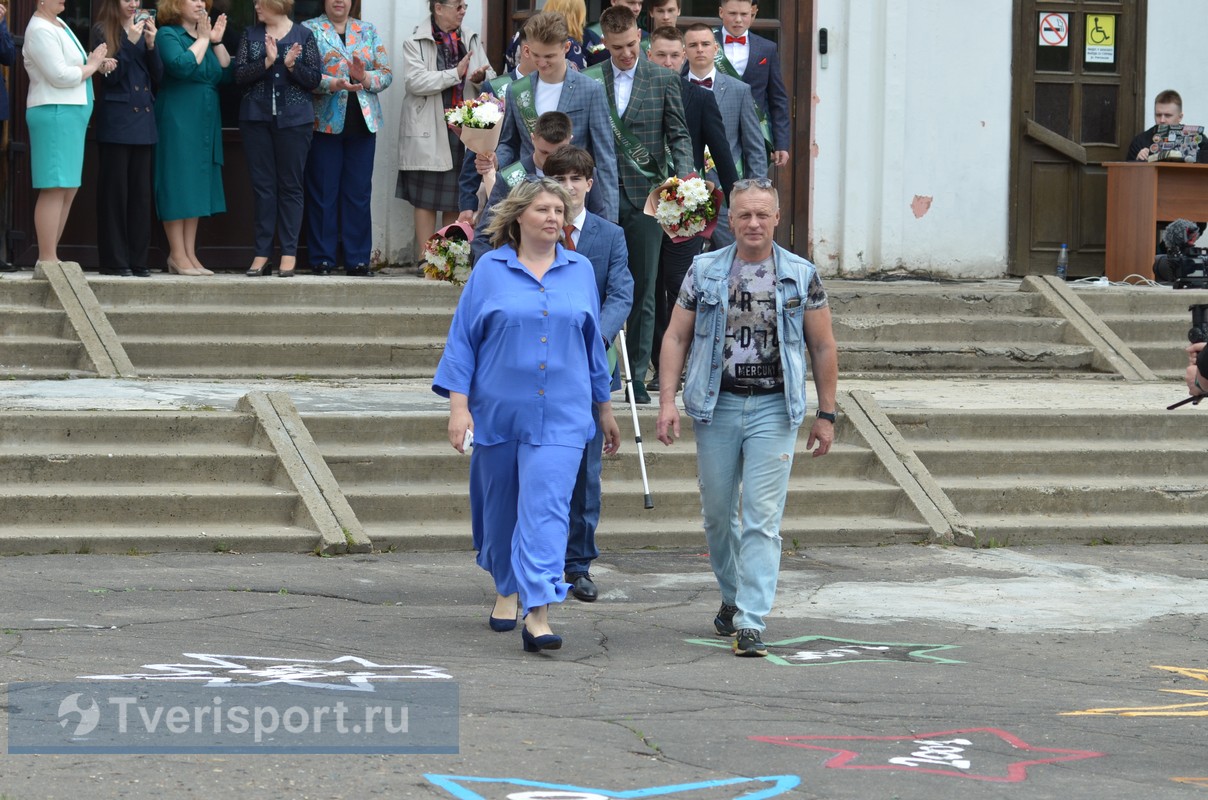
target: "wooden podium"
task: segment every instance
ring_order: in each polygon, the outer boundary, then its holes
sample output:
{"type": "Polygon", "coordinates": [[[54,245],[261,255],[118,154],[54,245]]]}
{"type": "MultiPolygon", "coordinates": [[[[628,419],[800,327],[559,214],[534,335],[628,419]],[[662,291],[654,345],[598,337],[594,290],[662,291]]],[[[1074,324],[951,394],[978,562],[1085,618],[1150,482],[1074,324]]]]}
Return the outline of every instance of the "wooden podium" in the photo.
{"type": "Polygon", "coordinates": [[[1103,164],[1107,171],[1108,184],[1106,246],[1106,275],[1110,281],[1120,281],[1133,273],[1151,277],[1156,248],[1155,232],[1158,224],[1184,218],[1199,223],[1208,221],[1208,164],[1192,164],[1172,162],[1109,162],[1103,164]]]}

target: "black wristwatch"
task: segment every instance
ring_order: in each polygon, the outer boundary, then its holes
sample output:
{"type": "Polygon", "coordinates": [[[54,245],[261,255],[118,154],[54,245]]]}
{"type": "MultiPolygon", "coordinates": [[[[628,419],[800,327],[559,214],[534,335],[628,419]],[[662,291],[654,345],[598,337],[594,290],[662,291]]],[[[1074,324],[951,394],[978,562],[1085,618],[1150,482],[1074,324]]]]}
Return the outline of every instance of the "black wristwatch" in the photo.
{"type": "Polygon", "coordinates": [[[837,412],[826,412],[819,409],[816,413],[817,418],[825,420],[834,424],[837,420],[837,412]]]}

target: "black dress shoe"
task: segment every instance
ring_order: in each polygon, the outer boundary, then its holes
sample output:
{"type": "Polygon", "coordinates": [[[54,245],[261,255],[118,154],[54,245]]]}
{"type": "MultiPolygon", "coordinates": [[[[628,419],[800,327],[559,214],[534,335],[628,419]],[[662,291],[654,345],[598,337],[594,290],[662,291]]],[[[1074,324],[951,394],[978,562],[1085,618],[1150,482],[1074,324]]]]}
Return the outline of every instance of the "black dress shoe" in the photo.
{"type": "Polygon", "coordinates": [[[643,382],[636,380],[632,382],[634,399],[637,404],[651,404],[651,398],[643,382]]]}
{"type": "Polygon", "coordinates": [[[363,277],[368,276],[372,273],[368,264],[358,264],[352,267],[345,267],[345,274],[348,276],[358,276],[363,277]]]}
{"type": "Polygon", "coordinates": [[[15,272],[19,269],[17,266],[11,263],[6,261],[0,260],[0,272],[15,272]]]}
{"type": "Polygon", "coordinates": [[[149,269],[145,268],[140,268],[138,269],[132,269],[131,271],[133,276],[138,277],[151,277],[151,273],[149,269]]]}
{"type": "Polygon", "coordinates": [[[328,262],[320,262],[312,266],[312,273],[315,275],[330,275],[334,269],[334,265],[328,262]]]}
{"type": "Polygon", "coordinates": [[[598,597],[598,590],[588,573],[582,572],[571,573],[566,576],[568,581],[571,585],[570,593],[577,599],[583,602],[594,602],[598,597]]]}
{"type": "Polygon", "coordinates": [[[101,269],[100,274],[108,276],[113,276],[128,277],[134,274],[131,269],[125,268],[115,269],[110,268],[106,269],[101,269]]]}

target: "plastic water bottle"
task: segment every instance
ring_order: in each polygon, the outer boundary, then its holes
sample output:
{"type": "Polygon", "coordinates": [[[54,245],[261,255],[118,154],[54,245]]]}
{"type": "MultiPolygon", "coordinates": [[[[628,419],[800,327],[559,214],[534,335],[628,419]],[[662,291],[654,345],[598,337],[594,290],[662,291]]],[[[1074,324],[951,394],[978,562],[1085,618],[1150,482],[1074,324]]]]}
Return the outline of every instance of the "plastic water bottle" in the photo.
{"type": "Polygon", "coordinates": [[[1059,279],[1063,281],[1067,280],[1068,262],[1068,247],[1066,243],[1062,243],[1057,261],[1056,274],[1059,279]]]}

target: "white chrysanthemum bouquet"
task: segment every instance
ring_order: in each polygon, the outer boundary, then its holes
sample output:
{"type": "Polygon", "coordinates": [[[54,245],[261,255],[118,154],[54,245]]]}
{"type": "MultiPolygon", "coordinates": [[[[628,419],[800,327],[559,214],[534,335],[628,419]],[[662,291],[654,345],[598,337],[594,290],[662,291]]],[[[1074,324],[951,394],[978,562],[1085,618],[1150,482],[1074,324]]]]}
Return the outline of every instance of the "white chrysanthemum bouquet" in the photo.
{"type": "Polygon", "coordinates": [[[445,116],[447,123],[456,131],[466,148],[477,154],[493,153],[498,146],[504,114],[504,101],[492,95],[484,93],[473,99],[467,99],[457,106],[446,111],[445,116]]]}
{"type": "Polygon", "coordinates": [[[471,241],[473,237],[473,231],[466,223],[455,223],[439,230],[428,239],[423,248],[424,274],[427,278],[451,283],[457,286],[464,285],[471,270],[471,241]]]}
{"type": "Polygon", "coordinates": [[[675,177],[669,179],[648,196],[644,212],[656,220],[673,242],[682,242],[697,236],[708,237],[716,227],[718,216],[723,200],[722,192],[711,183],[691,173],[685,180],[675,177]]]}

